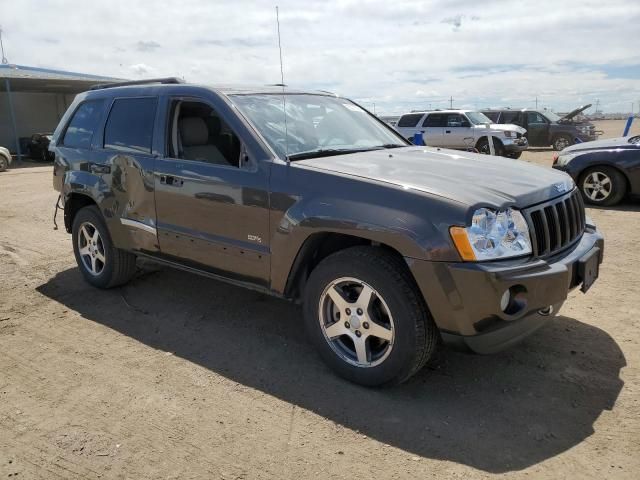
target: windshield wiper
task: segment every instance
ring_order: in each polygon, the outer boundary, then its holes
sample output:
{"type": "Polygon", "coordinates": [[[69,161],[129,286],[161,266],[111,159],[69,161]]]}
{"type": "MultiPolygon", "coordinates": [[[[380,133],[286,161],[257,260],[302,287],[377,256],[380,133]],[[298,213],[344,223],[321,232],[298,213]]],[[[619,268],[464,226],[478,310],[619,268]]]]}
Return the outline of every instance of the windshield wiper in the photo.
{"type": "Polygon", "coordinates": [[[399,144],[385,144],[377,146],[377,148],[387,149],[396,148],[406,147],[409,145],[399,144]]]}
{"type": "MultiPolygon", "coordinates": [[[[359,149],[319,149],[302,152],[291,154],[286,158],[291,161],[299,160],[331,156],[342,155],[344,154],[355,153],[372,150],[371,148],[361,148],[359,149]]],[[[377,147],[372,149],[378,149],[377,147]]]]}

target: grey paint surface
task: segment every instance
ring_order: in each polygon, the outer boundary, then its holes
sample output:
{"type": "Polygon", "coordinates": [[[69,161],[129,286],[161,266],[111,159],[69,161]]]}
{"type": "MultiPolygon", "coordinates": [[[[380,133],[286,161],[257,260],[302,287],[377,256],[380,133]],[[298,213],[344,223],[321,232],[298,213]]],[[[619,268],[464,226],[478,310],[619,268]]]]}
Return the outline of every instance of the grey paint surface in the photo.
{"type": "MultiPolygon", "coordinates": [[[[467,282],[487,282],[491,298],[482,300],[496,309],[502,292],[493,280],[502,271],[517,272],[520,279],[532,274],[532,287],[542,281],[541,272],[554,273],[546,261],[522,258],[499,264],[463,264],[449,236],[450,225],[468,225],[474,210],[481,206],[496,208],[522,208],[560,196],[558,187],[571,181],[566,174],[517,161],[441,149],[408,147],[297,161],[290,164],[276,157],[252,126],[235,108],[227,95],[239,92],[187,85],[158,85],[110,88],[79,95],[55,131],[51,147],[55,152],[54,185],[69,203],[81,195],[94,201],[103,213],[116,246],[180,266],[284,295],[295,260],[314,235],[336,233],[363,239],[393,249],[404,257],[432,310],[437,324],[444,330],[465,335],[477,334],[472,317],[451,321],[463,295],[467,309],[476,300],[467,282]],[[195,98],[209,104],[234,131],[246,148],[248,161],[240,168],[167,158],[167,106],[170,98],[195,98]],[[159,100],[151,155],[126,155],[101,148],[106,113],[114,98],[126,96],[157,96],[159,100]],[[87,98],[105,98],[105,111],[100,129],[93,137],[92,150],[69,149],[60,143],[72,112],[87,98]],[[161,182],[163,175],[178,179],[179,187],[161,182]],[[439,294],[430,283],[443,290],[439,294]]],[[[602,240],[595,230],[571,252],[585,252],[602,240]]],[[[535,305],[552,303],[543,295],[535,305]]],[[[568,286],[553,301],[565,299],[568,286]]],[[[573,266],[565,267],[562,285],[573,266]]],[[[522,312],[522,319],[532,312],[522,312]]],[[[408,143],[398,135],[399,142],[408,143]]]]}

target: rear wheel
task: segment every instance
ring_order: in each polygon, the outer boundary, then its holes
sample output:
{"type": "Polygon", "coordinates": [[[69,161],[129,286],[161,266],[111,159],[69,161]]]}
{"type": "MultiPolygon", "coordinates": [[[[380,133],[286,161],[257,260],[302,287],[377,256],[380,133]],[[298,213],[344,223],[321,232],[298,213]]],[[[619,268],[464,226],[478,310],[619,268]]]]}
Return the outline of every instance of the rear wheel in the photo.
{"type": "Polygon", "coordinates": [[[589,168],[580,176],[579,187],[586,202],[597,205],[608,206],[614,205],[620,202],[626,194],[627,187],[626,180],[621,172],[611,167],[602,166],[589,168]]]}
{"type": "Polygon", "coordinates": [[[424,302],[402,260],[379,248],[367,247],[353,247],[327,257],[312,272],[306,287],[304,311],[307,330],[324,361],[341,376],[353,382],[368,386],[402,383],[419,370],[433,354],[437,344],[438,332],[424,302]]]}
{"type": "Polygon", "coordinates": [[[136,272],[136,257],[132,254],[114,247],[107,228],[100,212],[96,206],[89,206],[81,209],[77,214],[73,222],[72,233],[74,251],[77,263],[86,281],[92,285],[101,288],[109,288],[121,285],[128,282],[136,272]]]}

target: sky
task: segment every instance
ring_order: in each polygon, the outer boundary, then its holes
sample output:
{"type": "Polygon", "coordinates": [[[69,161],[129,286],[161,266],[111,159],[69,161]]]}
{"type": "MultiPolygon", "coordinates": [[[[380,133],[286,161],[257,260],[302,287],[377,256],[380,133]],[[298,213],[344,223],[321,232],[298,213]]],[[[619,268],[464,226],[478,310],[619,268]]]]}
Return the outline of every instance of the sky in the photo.
{"type": "Polygon", "coordinates": [[[566,112],[582,104],[598,102],[604,112],[627,112],[640,110],[640,0],[525,1],[425,0],[248,1],[242,0],[121,1],[0,0],[0,18],[6,55],[10,63],[133,79],[176,75],[191,83],[259,85],[281,83],[275,5],[279,5],[285,83],[293,87],[328,90],[353,99],[379,114],[398,114],[415,109],[448,108],[453,97],[453,108],[534,107],[537,96],[538,106],[566,112]]]}

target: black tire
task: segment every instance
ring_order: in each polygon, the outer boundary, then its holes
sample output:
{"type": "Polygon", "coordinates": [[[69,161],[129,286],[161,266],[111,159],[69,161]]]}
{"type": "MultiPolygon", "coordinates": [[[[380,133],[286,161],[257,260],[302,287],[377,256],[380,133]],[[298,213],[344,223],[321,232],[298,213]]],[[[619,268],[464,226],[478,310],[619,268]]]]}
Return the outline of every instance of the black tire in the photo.
{"type": "Polygon", "coordinates": [[[7,170],[9,167],[9,161],[4,155],[0,155],[0,172],[7,170]]]}
{"type": "Polygon", "coordinates": [[[618,170],[612,167],[604,166],[591,167],[584,171],[580,176],[578,184],[580,190],[585,201],[590,204],[604,206],[611,206],[617,204],[623,199],[627,192],[627,181],[623,174],[618,170]],[[603,188],[610,184],[611,188],[608,194],[604,197],[604,193],[593,195],[593,188],[586,185],[592,184],[595,178],[601,179],[603,183],[603,188]],[[610,183],[604,182],[605,176],[610,183]]]}
{"type": "Polygon", "coordinates": [[[573,139],[568,135],[557,135],[552,142],[552,146],[555,151],[561,151],[565,148],[574,144],[573,139]]]}
{"type": "MultiPolygon", "coordinates": [[[[490,153],[490,149],[487,137],[483,137],[476,143],[476,148],[480,154],[484,154],[489,155],[490,153]]],[[[500,141],[494,138],[494,148],[495,156],[504,156],[504,147],[500,141]]]]}
{"type": "Polygon", "coordinates": [[[111,288],[125,284],[132,278],[136,271],[136,256],[131,253],[115,248],[110,237],[108,229],[100,212],[96,206],[88,206],[83,208],[76,214],[72,228],[72,238],[75,257],[79,268],[87,282],[98,288],[111,288]],[[90,225],[98,231],[102,247],[101,252],[105,260],[98,274],[93,274],[87,266],[80,253],[79,239],[81,226],[90,225]]]}
{"type": "Polygon", "coordinates": [[[510,158],[514,159],[518,159],[521,157],[522,153],[523,152],[512,152],[507,155],[509,159],[510,158]]]}
{"type": "Polygon", "coordinates": [[[346,249],[331,255],[322,261],[311,273],[304,292],[304,315],[307,331],[322,358],[337,374],[350,381],[367,386],[378,386],[398,384],[404,382],[421,369],[435,352],[439,337],[439,332],[415,283],[402,259],[395,256],[378,247],[365,247],[359,246],[346,249]],[[374,289],[384,301],[393,318],[394,334],[391,350],[380,364],[364,367],[350,364],[340,356],[331,345],[321,326],[322,319],[320,302],[324,292],[334,281],[346,277],[352,277],[361,280],[374,289]]]}

